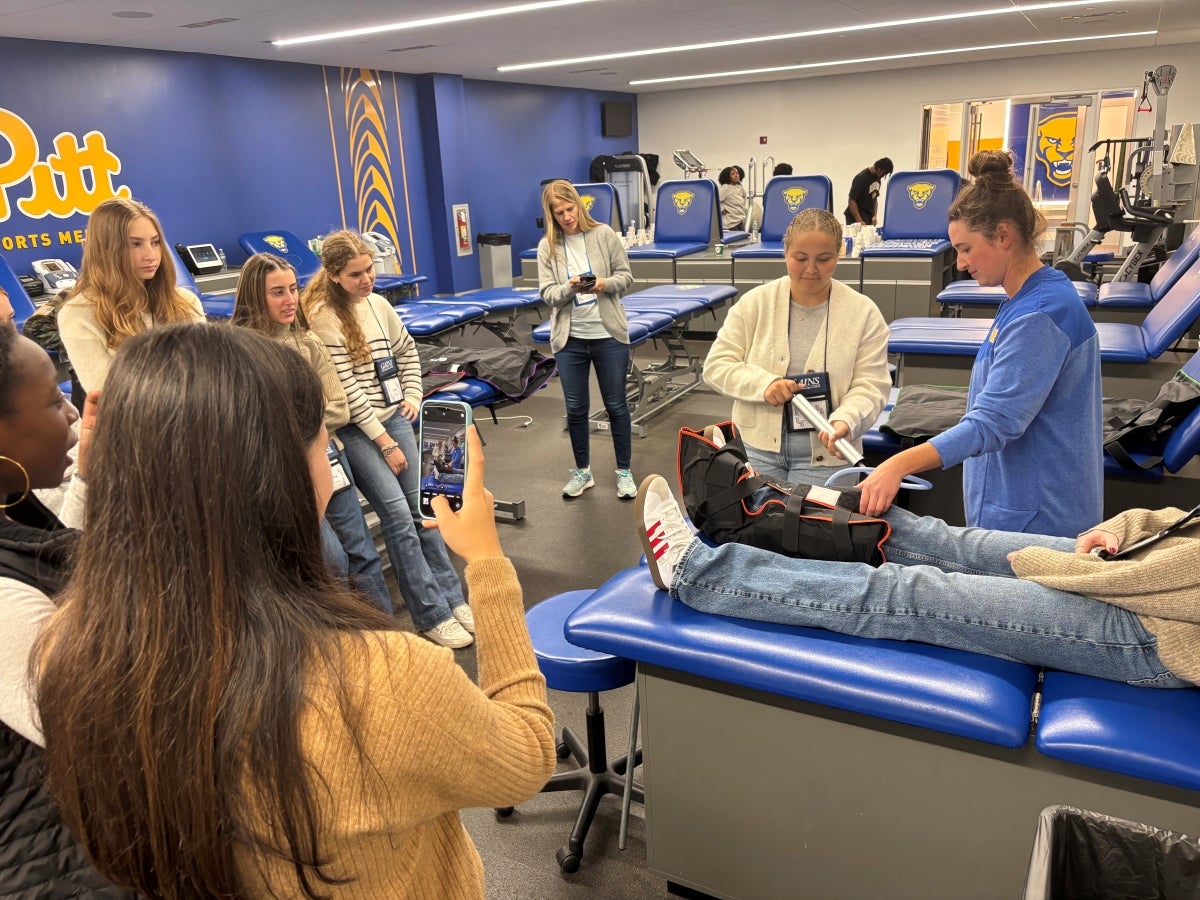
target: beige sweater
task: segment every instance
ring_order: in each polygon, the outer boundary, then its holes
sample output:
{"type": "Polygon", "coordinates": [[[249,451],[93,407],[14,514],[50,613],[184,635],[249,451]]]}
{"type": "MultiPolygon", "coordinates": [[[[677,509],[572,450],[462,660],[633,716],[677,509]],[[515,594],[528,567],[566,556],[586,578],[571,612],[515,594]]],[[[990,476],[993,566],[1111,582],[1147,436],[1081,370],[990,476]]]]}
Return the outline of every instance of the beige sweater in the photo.
{"type": "MultiPolygon", "coordinates": [[[[1157,638],[1159,657],[1174,675],[1200,686],[1200,525],[1165,539],[1127,560],[1106,561],[1094,556],[1032,547],[1020,551],[1013,556],[1013,568],[1017,576],[1060,590],[1091,597],[1136,613],[1144,626],[1157,638]]],[[[1115,535],[1123,546],[1158,532],[1185,514],[1180,509],[1169,508],[1156,511],[1128,510],[1096,527],[1115,535]]]]}
{"type": "Polygon", "coordinates": [[[308,361],[319,377],[326,402],[324,423],[330,437],[341,450],[342,444],[336,435],[337,430],[349,423],[349,406],[345,391],[329,354],[322,340],[310,330],[293,329],[290,325],[275,325],[272,330],[273,338],[295,349],[308,361]]]}
{"type": "MultiPolygon", "coordinates": [[[[832,404],[828,419],[844,421],[850,427],[850,440],[861,453],[861,436],[871,427],[884,407],[891,384],[887,364],[888,327],[873,301],[834,279],[827,314],[808,360],[798,364],[790,359],[788,337],[790,282],[786,276],[752,289],[731,308],[704,362],[704,378],[714,388],[733,399],[733,421],[746,444],[772,453],[780,450],[783,407],[772,407],[763,400],[763,392],[776,377],[824,368],[829,373],[832,404]],[[828,329],[828,360],[824,358],[828,329]]],[[[813,431],[811,435],[813,464],[840,467],[847,463],[827,452],[813,431]]]]}
{"type": "MultiPolygon", "coordinates": [[[[343,644],[352,702],[362,703],[361,739],[372,766],[364,772],[357,749],[344,727],[327,681],[315,679],[309,690],[309,708],[302,723],[306,755],[328,789],[319,795],[322,845],[337,875],[354,877],[350,884],[321,888],[334,897],[449,900],[485,897],[482,862],[457,813],[466,807],[503,807],[521,803],[538,792],[556,766],[553,718],[525,625],[521,591],[510,561],[499,557],[472,563],[465,572],[477,625],[479,685],[475,685],[454,660],[452,652],[407,632],[371,633],[365,643],[347,638],[343,644]]],[[[260,860],[279,897],[298,894],[290,866],[274,860],[260,860]]],[[[268,896],[265,886],[251,890],[247,896],[268,896]]],[[[255,867],[247,854],[244,871],[251,877],[255,867]]]]}
{"type": "MultiPolygon", "coordinates": [[[[77,295],[65,303],[58,312],[58,320],[61,338],[68,357],[82,387],[88,392],[102,389],[116,351],[108,347],[107,338],[96,319],[94,302],[87,296],[77,295]]],[[[177,288],[177,293],[186,299],[193,309],[195,321],[204,321],[205,314],[198,298],[192,292],[177,288]]],[[[144,326],[148,329],[156,324],[148,313],[143,316],[144,326]]]]}

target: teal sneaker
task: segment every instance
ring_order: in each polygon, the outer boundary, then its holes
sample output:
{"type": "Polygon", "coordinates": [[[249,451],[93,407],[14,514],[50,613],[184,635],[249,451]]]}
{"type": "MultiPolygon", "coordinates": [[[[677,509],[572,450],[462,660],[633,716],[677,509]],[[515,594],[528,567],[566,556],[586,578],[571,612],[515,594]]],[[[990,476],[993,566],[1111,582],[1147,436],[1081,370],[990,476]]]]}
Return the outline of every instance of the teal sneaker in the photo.
{"type": "Polygon", "coordinates": [[[594,482],[590,469],[575,469],[570,479],[563,489],[563,495],[569,497],[577,497],[586,490],[594,487],[594,482]]]}
{"type": "Polygon", "coordinates": [[[633,499],[637,496],[638,487],[635,483],[630,470],[624,469],[622,470],[616,470],[617,480],[617,496],[622,499],[633,499]]]}

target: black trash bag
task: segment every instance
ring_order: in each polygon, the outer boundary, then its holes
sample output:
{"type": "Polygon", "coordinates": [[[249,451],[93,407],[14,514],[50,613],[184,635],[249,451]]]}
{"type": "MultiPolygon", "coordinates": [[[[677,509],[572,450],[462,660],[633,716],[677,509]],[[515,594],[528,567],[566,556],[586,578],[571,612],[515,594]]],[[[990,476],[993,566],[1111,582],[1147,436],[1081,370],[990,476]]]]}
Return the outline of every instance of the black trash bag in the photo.
{"type": "Polygon", "coordinates": [[[1040,816],[1023,900],[1195,900],[1200,894],[1200,839],[1157,828],[1067,806],[1045,808],[1040,816]]]}
{"type": "Polygon", "coordinates": [[[495,246],[510,246],[512,238],[511,233],[476,233],[476,240],[477,244],[495,246]]]}

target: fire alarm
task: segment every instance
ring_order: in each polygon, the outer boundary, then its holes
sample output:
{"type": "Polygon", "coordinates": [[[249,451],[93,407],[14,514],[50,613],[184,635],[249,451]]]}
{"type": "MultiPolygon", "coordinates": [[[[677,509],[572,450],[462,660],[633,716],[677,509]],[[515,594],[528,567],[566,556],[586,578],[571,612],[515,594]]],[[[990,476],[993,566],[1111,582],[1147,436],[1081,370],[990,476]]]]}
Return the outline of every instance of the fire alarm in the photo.
{"type": "Polygon", "coordinates": [[[760,145],[765,145],[769,142],[767,136],[761,136],[760,135],[759,140],[760,145]]]}

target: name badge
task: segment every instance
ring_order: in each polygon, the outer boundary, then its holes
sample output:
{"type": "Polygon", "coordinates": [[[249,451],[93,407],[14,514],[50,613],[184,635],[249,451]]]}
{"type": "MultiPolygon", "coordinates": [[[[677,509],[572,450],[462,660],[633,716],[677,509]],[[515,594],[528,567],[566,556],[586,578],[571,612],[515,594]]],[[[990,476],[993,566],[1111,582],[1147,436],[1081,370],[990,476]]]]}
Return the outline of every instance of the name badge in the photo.
{"type": "Polygon", "coordinates": [[[398,404],[405,398],[398,373],[398,367],[394,357],[389,356],[374,361],[374,368],[384,396],[385,402],[390,406],[398,404]]]}
{"type": "MultiPolygon", "coordinates": [[[[786,376],[800,386],[797,392],[805,397],[823,417],[828,418],[831,405],[828,374],[823,371],[786,376]]],[[[816,426],[793,404],[788,404],[789,415],[786,420],[789,432],[816,430],[816,426]]]]}
{"type": "Polygon", "coordinates": [[[340,455],[334,442],[330,440],[327,445],[327,455],[331,469],[333,494],[353,486],[341,462],[340,455]]]}

